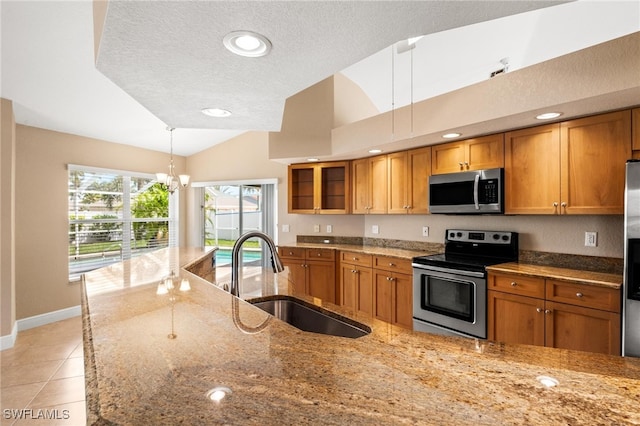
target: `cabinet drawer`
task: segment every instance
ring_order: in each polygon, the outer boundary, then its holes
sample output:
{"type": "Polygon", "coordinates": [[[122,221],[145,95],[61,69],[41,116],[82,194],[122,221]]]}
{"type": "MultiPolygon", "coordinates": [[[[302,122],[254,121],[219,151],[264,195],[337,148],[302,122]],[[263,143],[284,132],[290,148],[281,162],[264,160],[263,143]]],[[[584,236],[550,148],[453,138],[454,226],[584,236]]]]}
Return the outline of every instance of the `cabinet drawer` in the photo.
{"type": "Polygon", "coordinates": [[[408,274],[412,274],[411,260],[397,258],[393,257],[381,256],[373,256],[373,268],[389,271],[393,271],[408,274]]]}
{"type": "Polygon", "coordinates": [[[584,284],[572,283],[550,280],[546,280],[546,299],[552,301],[565,303],[573,305],[603,310],[619,313],[621,308],[621,293],[619,289],[595,286],[584,284]]]}
{"type": "Polygon", "coordinates": [[[278,247],[278,253],[281,258],[286,259],[304,259],[305,249],[301,248],[293,247],[278,247]]]}
{"type": "Polygon", "coordinates": [[[340,257],[341,263],[345,263],[367,267],[372,267],[372,256],[370,255],[356,252],[340,251],[340,257]]]}
{"type": "Polygon", "coordinates": [[[545,286],[544,279],[540,278],[530,277],[518,275],[500,274],[489,274],[489,281],[488,285],[490,290],[494,290],[531,297],[544,298],[545,294],[545,286]]]}
{"type": "Polygon", "coordinates": [[[306,249],[306,259],[309,260],[315,259],[320,260],[328,260],[335,261],[335,253],[334,249],[324,249],[322,248],[314,249],[308,248],[310,249],[306,249]]]}

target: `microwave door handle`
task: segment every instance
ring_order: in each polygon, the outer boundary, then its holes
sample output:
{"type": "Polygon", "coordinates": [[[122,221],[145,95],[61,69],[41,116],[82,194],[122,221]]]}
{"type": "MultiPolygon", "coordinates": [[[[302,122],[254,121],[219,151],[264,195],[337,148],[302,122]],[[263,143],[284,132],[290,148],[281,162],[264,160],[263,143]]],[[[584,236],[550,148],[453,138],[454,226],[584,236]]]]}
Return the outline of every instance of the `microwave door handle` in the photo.
{"type": "Polygon", "coordinates": [[[474,180],[474,199],[475,209],[479,211],[479,193],[478,195],[479,186],[480,174],[476,174],[474,180]]]}

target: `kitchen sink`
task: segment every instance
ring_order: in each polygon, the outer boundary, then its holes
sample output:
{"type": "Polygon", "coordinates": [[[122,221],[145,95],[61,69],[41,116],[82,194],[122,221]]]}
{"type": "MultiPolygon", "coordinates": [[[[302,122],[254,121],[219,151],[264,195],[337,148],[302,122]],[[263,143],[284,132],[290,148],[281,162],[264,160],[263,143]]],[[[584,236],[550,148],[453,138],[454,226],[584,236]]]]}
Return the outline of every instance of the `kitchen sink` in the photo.
{"type": "Polygon", "coordinates": [[[372,332],[369,327],[333,313],[325,311],[318,307],[307,303],[298,299],[290,298],[279,298],[277,299],[250,301],[249,302],[279,319],[301,330],[316,333],[351,338],[356,338],[364,336],[372,332]]]}

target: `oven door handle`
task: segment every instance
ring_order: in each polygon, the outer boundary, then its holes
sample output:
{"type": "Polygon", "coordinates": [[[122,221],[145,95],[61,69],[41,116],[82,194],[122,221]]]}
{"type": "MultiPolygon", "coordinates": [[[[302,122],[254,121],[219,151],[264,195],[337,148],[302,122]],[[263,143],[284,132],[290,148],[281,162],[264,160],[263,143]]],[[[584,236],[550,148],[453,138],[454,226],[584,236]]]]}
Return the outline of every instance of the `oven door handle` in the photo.
{"type": "Polygon", "coordinates": [[[480,272],[470,271],[439,267],[435,266],[427,266],[420,264],[412,263],[413,267],[420,270],[427,271],[439,272],[451,274],[457,274],[463,276],[475,277],[480,278],[484,278],[486,273],[480,272]]]}
{"type": "Polygon", "coordinates": [[[476,174],[474,180],[474,199],[475,209],[478,210],[480,209],[479,204],[479,186],[480,174],[476,174]]]}

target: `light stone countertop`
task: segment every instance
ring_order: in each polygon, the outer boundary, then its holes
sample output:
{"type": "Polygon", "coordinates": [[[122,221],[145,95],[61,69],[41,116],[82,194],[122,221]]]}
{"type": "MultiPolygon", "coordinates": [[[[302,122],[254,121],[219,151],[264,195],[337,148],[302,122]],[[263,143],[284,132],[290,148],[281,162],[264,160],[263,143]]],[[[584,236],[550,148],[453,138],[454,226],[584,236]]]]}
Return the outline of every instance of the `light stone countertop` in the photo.
{"type": "MultiPolygon", "coordinates": [[[[306,300],[371,326],[372,333],[362,338],[350,339],[304,332],[274,318],[259,334],[243,333],[237,322],[251,328],[270,318],[266,313],[188,272],[179,269],[177,279],[188,278],[191,290],[174,293],[174,304],[167,295],[156,295],[157,282],[177,265],[183,266],[207,254],[199,249],[166,249],[86,274],[83,290],[83,317],[88,424],[131,425],[220,424],[257,425],[318,424],[338,425],[437,424],[475,425],[534,424],[609,425],[640,424],[640,358],[626,358],[532,346],[497,344],[482,340],[440,336],[405,330],[315,299],[306,300]],[[206,398],[207,392],[218,385],[232,390],[230,396],[217,404],[206,398]],[[559,386],[547,389],[536,378],[543,375],[558,379],[559,386]],[[170,340],[172,316],[176,338],[170,340]]],[[[287,294],[290,288],[287,273],[262,272],[252,276],[247,269],[241,285],[243,295],[287,294]]]]}
{"type": "Polygon", "coordinates": [[[618,289],[621,288],[623,279],[622,275],[581,270],[562,268],[549,266],[535,265],[513,262],[489,266],[485,269],[490,272],[501,273],[506,273],[564,281],[618,289]]]}

